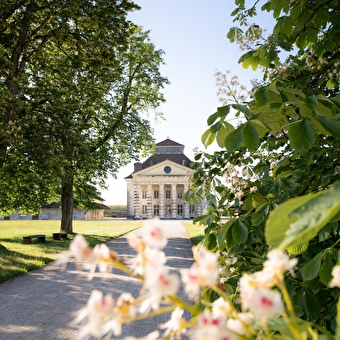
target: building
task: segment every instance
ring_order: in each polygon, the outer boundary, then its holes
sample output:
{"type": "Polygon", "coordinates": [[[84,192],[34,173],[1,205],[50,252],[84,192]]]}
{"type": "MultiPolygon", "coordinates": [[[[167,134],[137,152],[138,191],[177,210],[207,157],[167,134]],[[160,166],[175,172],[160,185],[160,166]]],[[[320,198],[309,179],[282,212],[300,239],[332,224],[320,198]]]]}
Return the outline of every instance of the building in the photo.
{"type": "Polygon", "coordinates": [[[167,139],[155,145],[155,154],[142,163],[138,162],[134,164],[134,172],[124,179],[127,181],[127,218],[134,219],[140,219],[158,217],[161,219],[189,219],[202,214],[202,204],[190,205],[183,199],[184,193],[189,189],[190,179],[194,171],[190,166],[191,161],[184,153],[184,146],[169,139],[167,139]]]}
{"type": "MultiPolygon", "coordinates": [[[[9,216],[4,217],[5,220],[61,220],[61,206],[60,202],[53,202],[43,206],[40,213],[32,216],[31,214],[21,215],[19,210],[9,216]]],[[[102,220],[104,217],[104,210],[109,210],[110,208],[104,204],[103,204],[101,200],[94,200],[96,207],[92,209],[85,210],[74,207],[72,220],[102,220]]]]}

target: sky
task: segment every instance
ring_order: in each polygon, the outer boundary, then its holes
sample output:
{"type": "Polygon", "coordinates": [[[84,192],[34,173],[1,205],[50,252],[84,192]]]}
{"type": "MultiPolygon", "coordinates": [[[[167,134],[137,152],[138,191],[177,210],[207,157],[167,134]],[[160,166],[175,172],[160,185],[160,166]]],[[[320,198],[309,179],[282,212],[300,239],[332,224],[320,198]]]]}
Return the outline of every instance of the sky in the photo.
{"type": "MultiPolygon", "coordinates": [[[[201,141],[201,136],[208,127],[207,118],[216,111],[217,107],[221,105],[216,94],[217,90],[214,74],[218,70],[224,72],[229,69],[231,76],[237,75],[241,83],[250,88],[250,80],[255,78],[260,79],[261,74],[250,69],[244,70],[237,60],[243,53],[236,44],[230,43],[226,36],[229,29],[235,25],[230,14],[234,8],[234,0],[134,0],[142,9],[129,15],[129,20],[143,27],[144,31],[150,31],[150,37],[157,49],[162,49],[165,53],[164,58],[166,65],[161,67],[162,74],[168,78],[170,82],[163,91],[166,101],[159,109],[164,115],[167,120],[155,122],[153,118],[153,112],[148,113],[154,129],[154,137],[157,143],[168,138],[185,146],[184,152],[189,159],[193,160],[193,148],[213,152],[212,148],[205,149],[201,141]]],[[[107,183],[109,189],[101,191],[101,195],[107,205],[118,204],[126,205],[126,182],[124,178],[133,172],[133,162],[129,165],[122,168],[117,175],[117,179],[110,178],[107,183]]]]}

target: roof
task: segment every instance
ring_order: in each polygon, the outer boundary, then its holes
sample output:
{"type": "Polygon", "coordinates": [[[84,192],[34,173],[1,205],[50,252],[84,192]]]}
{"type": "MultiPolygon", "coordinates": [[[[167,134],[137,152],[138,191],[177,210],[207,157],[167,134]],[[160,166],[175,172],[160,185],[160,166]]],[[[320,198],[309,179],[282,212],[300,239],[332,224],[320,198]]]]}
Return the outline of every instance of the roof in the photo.
{"type": "Polygon", "coordinates": [[[177,147],[179,146],[184,147],[184,145],[182,144],[180,144],[168,138],[167,139],[156,144],[156,146],[177,146],[177,147]]]}

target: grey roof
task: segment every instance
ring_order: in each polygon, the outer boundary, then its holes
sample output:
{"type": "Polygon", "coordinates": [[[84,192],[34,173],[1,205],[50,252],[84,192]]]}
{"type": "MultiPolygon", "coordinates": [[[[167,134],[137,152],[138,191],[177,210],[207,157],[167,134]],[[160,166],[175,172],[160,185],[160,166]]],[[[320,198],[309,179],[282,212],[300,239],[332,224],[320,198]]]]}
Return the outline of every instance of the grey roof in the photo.
{"type": "Polygon", "coordinates": [[[168,138],[167,139],[156,144],[156,148],[158,146],[173,146],[180,147],[178,146],[184,147],[184,145],[182,144],[180,144],[168,138]]]}

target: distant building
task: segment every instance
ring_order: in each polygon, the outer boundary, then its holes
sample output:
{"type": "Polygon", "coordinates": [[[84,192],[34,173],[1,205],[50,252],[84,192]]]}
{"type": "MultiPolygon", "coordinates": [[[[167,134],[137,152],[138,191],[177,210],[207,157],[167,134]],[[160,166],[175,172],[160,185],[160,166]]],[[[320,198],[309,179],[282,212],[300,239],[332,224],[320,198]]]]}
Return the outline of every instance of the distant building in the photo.
{"type": "MultiPolygon", "coordinates": [[[[40,213],[33,216],[29,214],[25,215],[21,215],[19,210],[9,216],[4,217],[5,220],[61,220],[61,206],[60,202],[54,202],[43,206],[40,213]]],[[[73,220],[100,220],[104,218],[104,210],[109,210],[110,208],[104,204],[99,200],[95,200],[96,208],[94,209],[84,210],[74,207],[73,214],[73,220]]]]}
{"type": "Polygon", "coordinates": [[[138,162],[134,164],[134,172],[124,179],[127,181],[127,218],[134,219],[140,219],[156,217],[163,219],[189,219],[202,214],[202,204],[190,205],[183,199],[183,194],[189,189],[190,179],[194,171],[190,166],[191,161],[184,153],[184,145],[183,145],[168,139],[156,144],[155,154],[142,163],[138,162]]]}

